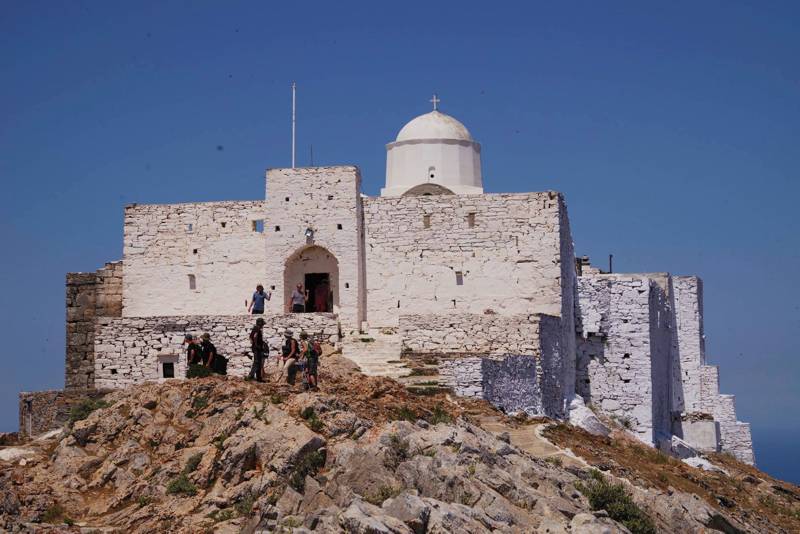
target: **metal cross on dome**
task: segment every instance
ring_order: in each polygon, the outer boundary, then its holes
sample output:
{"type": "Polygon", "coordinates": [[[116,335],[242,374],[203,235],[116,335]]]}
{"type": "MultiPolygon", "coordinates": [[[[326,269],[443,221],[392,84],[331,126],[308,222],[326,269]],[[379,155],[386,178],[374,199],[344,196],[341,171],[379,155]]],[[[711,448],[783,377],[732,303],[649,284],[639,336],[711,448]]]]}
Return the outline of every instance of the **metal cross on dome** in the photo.
{"type": "Polygon", "coordinates": [[[434,93],[432,98],[430,101],[433,105],[433,110],[436,111],[438,110],[438,105],[440,101],[440,100],[436,94],[434,93]]]}

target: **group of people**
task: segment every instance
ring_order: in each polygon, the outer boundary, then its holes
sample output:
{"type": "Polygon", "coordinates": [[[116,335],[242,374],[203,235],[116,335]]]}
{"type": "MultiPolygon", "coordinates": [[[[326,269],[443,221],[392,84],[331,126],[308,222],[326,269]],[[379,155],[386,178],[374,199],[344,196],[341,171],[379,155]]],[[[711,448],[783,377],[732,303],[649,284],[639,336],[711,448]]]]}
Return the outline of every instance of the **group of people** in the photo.
{"type": "MultiPolygon", "coordinates": [[[[281,353],[277,360],[277,370],[273,378],[276,383],[285,380],[290,384],[295,384],[298,372],[302,373],[303,384],[306,389],[317,390],[319,360],[322,351],[319,341],[310,339],[306,332],[300,331],[299,340],[294,338],[293,330],[287,329],[284,334],[284,342],[281,348],[281,353]]],[[[199,344],[192,334],[186,334],[183,342],[186,347],[187,361],[189,368],[193,366],[202,366],[221,374],[226,374],[227,359],[219,354],[208,333],[203,333],[199,344]]],[[[253,361],[247,379],[265,382],[267,377],[266,364],[269,354],[269,345],[264,339],[263,328],[266,323],[264,319],[259,316],[249,335],[253,361]]]]}
{"type": "MultiPolygon", "coordinates": [[[[302,372],[304,386],[309,389],[316,390],[318,379],[318,366],[321,353],[321,344],[315,340],[311,340],[306,332],[300,332],[298,340],[294,339],[294,332],[288,328],[284,333],[284,341],[277,362],[277,370],[273,379],[276,383],[284,379],[291,384],[295,383],[297,373],[302,372]]],[[[265,365],[269,355],[269,346],[264,340],[263,333],[264,319],[259,317],[250,333],[251,348],[253,355],[253,362],[248,379],[264,382],[267,375],[265,365]]]]}
{"type": "MultiPolygon", "coordinates": [[[[309,290],[303,290],[303,285],[298,283],[292,291],[289,301],[289,311],[292,313],[301,313],[309,311],[323,312],[327,311],[327,303],[329,288],[327,283],[322,283],[317,286],[315,290],[315,296],[313,310],[309,309],[309,290]]],[[[263,285],[258,284],[249,302],[246,299],[245,304],[249,314],[256,315],[264,314],[266,302],[271,300],[272,291],[265,291],[263,285]]]]}

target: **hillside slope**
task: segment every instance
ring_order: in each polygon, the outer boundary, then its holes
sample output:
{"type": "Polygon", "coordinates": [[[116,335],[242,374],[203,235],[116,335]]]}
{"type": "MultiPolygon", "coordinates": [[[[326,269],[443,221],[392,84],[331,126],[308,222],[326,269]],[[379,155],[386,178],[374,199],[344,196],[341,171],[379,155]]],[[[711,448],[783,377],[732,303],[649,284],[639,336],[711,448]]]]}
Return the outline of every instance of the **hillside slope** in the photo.
{"type": "Polygon", "coordinates": [[[359,532],[367,533],[604,532],[633,532],[800,532],[800,490],[726,457],[715,458],[728,474],[702,471],[666,457],[621,435],[600,439],[568,425],[505,418],[486,404],[440,394],[416,396],[391,379],[364,376],[347,360],[335,354],[322,360],[321,392],[302,393],[285,385],[257,384],[228,376],[144,385],[106,395],[104,406],[54,437],[29,444],[26,457],[0,464],[0,527],[12,532],[46,531],[75,532],[359,532]],[[517,436],[530,434],[532,440],[543,440],[541,429],[559,454],[537,457],[537,448],[517,442],[517,436]],[[599,475],[588,466],[599,466],[607,474],[599,475]],[[493,422],[489,431],[481,427],[487,419],[493,422]]]}

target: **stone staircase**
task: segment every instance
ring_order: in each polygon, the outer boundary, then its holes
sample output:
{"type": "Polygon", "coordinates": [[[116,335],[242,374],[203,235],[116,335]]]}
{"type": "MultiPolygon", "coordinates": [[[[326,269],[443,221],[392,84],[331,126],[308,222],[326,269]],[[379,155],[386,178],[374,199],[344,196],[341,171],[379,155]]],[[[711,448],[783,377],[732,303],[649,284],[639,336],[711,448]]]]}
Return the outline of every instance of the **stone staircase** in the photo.
{"type": "Polygon", "coordinates": [[[398,378],[409,375],[411,371],[401,359],[401,351],[402,341],[400,336],[391,329],[381,328],[370,328],[361,334],[356,333],[345,337],[342,343],[342,355],[357,364],[365,375],[394,377],[398,378]]]}

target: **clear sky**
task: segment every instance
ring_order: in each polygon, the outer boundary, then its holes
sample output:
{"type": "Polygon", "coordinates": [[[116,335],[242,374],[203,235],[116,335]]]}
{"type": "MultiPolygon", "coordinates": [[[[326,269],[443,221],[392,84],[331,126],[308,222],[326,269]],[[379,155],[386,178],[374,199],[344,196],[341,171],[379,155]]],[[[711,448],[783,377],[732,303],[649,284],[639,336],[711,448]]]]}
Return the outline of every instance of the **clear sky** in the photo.
{"type": "Polygon", "coordinates": [[[312,144],[315,164],[357,164],[362,170],[366,194],[377,194],[384,180],[385,147],[407,120],[429,110],[433,91],[442,97],[441,110],[462,120],[482,146],[484,186],[488,192],[559,190],[566,194],[577,253],[602,262],[613,252],[616,270],[698,274],[704,279],[708,361],[721,365],[722,391],[736,394],[739,418],[753,424],[756,458],[762,469],[800,483],[800,466],[793,452],[800,439],[800,368],[797,339],[800,332],[798,181],[800,158],[800,4],[796,2],[362,2],[3,2],[0,6],[0,160],[3,205],[0,216],[3,349],[0,353],[0,431],[17,428],[17,391],[63,387],[65,273],[92,270],[121,257],[124,204],[264,198],[264,169],[290,165],[290,82],[298,81],[298,164],[308,165],[312,144]]]}

